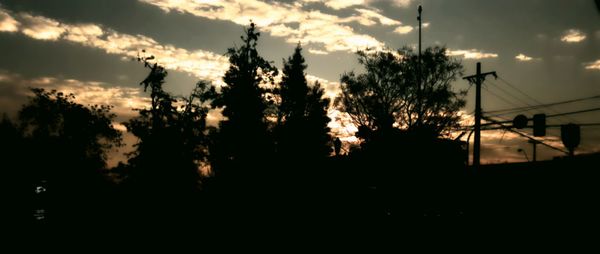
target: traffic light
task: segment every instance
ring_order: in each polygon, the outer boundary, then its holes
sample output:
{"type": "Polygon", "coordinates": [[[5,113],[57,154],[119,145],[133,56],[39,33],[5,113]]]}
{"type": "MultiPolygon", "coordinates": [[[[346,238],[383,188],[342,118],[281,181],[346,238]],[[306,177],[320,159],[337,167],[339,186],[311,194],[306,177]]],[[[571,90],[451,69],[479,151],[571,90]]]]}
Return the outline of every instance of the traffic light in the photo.
{"type": "Polygon", "coordinates": [[[533,117],[533,135],[536,137],[541,137],[546,135],[546,115],[544,114],[535,114],[533,117]]]}
{"type": "Polygon", "coordinates": [[[579,125],[570,123],[571,124],[563,125],[561,127],[561,138],[564,146],[568,149],[571,156],[575,153],[574,152],[575,148],[579,145],[581,137],[580,132],[580,127],[579,125]]]}
{"type": "Polygon", "coordinates": [[[525,115],[519,114],[521,115],[517,115],[513,120],[513,128],[522,129],[526,127],[527,127],[528,119],[525,115]]]}

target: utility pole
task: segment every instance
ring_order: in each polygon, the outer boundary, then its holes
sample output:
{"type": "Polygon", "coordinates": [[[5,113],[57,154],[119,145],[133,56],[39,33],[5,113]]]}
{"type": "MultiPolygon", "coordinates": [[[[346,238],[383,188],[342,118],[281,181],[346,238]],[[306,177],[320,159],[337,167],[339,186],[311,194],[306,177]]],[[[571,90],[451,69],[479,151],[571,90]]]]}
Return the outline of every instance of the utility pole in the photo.
{"type": "Polygon", "coordinates": [[[421,51],[422,41],[421,37],[422,37],[421,33],[422,13],[422,7],[420,4],[418,7],[418,16],[417,18],[419,23],[418,52],[417,84],[417,88],[418,114],[418,118],[419,123],[422,119],[421,120],[422,110],[422,100],[423,100],[421,91],[422,69],[421,71],[422,66],[421,61],[421,51]]]}
{"type": "Polygon", "coordinates": [[[528,143],[531,143],[533,146],[533,162],[534,162],[538,161],[536,160],[537,156],[536,157],[537,151],[536,153],[537,148],[537,144],[540,142],[536,140],[531,139],[533,140],[529,140],[528,143]]]}
{"type": "Polygon", "coordinates": [[[487,75],[492,75],[497,79],[497,75],[495,71],[483,73],[481,71],[481,63],[477,61],[476,70],[476,74],[462,78],[468,80],[471,84],[475,84],[476,88],[475,114],[475,119],[474,130],[475,134],[474,137],[473,160],[473,165],[475,169],[478,169],[480,165],[480,155],[481,135],[480,137],[481,127],[482,110],[481,107],[481,86],[487,75]]]}
{"type": "Polygon", "coordinates": [[[421,46],[422,38],[421,34],[422,20],[422,7],[420,4],[418,7],[418,16],[417,18],[419,22],[419,40],[418,45],[419,57],[419,61],[420,63],[421,55],[421,46]]]}

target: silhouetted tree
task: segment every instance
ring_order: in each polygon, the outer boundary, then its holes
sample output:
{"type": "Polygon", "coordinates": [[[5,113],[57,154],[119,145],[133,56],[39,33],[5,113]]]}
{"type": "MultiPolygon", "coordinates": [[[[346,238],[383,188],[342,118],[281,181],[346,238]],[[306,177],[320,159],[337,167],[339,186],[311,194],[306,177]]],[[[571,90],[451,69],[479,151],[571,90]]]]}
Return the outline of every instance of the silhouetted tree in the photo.
{"type": "Polygon", "coordinates": [[[301,53],[302,49],[300,44],[298,44],[294,51],[294,54],[286,60],[283,60],[283,64],[282,79],[280,83],[280,87],[281,103],[279,107],[279,117],[286,121],[303,119],[305,116],[307,100],[306,96],[309,90],[304,70],[308,67],[307,66],[301,53]]]}
{"type": "Polygon", "coordinates": [[[115,115],[110,112],[112,106],[84,106],[75,102],[74,94],[65,94],[54,90],[32,89],[33,95],[18,113],[18,121],[13,124],[5,118],[0,128],[3,135],[8,133],[15,136],[3,140],[3,151],[11,157],[3,161],[15,187],[17,193],[26,194],[19,204],[26,204],[30,210],[24,212],[29,219],[33,219],[33,209],[43,209],[47,220],[54,222],[63,222],[88,218],[96,215],[105,200],[109,199],[110,184],[106,178],[105,170],[108,150],[121,144],[121,133],[112,126],[115,115]],[[42,194],[47,202],[41,204],[35,191],[40,186],[47,190],[42,194]]]}
{"type": "Polygon", "coordinates": [[[204,97],[212,99],[211,106],[215,109],[222,109],[223,118],[220,122],[217,130],[211,130],[210,161],[213,177],[208,179],[204,194],[210,202],[216,202],[209,205],[216,216],[235,217],[251,213],[255,215],[265,215],[272,209],[265,208],[272,204],[270,196],[278,192],[273,186],[278,178],[273,174],[275,167],[274,159],[275,146],[270,127],[276,124],[276,119],[273,115],[275,106],[274,97],[274,78],[278,73],[277,69],[269,62],[261,57],[257,49],[257,44],[260,34],[252,22],[241,37],[242,42],[241,46],[232,47],[227,50],[230,65],[223,78],[225,84],[218,89],[207,90],[204,97]]]}
{"type": "MultiPolygon", "coordinates": [[[[256,47],[260,33],[256,31],[256,26],[252,22],[249,28],[245,29],[245,35],[241,37],[243,43],[241,47],[235,47],[229,48],[227,53],[229,57],[230,66],[223,79],[225,85],[221,87],[220,93],[212,93],[213,99],[212,106],[216,108],[223,108],[222,114],[226,119],[220,122],[219,134],[215,135],[215,146],[213,160],[213,168],[218,168],[233,162],[240,163],[253,161],[257,162],[269,157],[273,151],[272,140],[268,132],[268,120],[265,111],[269,105],[273,104],[272,91],[269,87],[273,86],[274,82],[273,77],[278,73],[277,69],[259,55],[256,47]]],[[[245,164],[244,167],[251,167],[251,164],[245,164]]],[[[252,168],[247,168],[246,171],[250,172],[252,168]]]]}
{"type": "Polygon", "coordinates": [[[42,177],[49,177],[61,182],[73,181],[74,182],[81,181],[86,177],[94,178],[100,175],[98,171],[104,169],[107,157],[107,151],[111,148],[121,144],[121,133],[112,127],[112,121],[116,115],[110,113],[112,106],[96,105],[90,106],[89,108],[74,102],[75,96],[71,94],[65,94],[53,90],[48,92],[43,89],[32,89],[34,95],[29,102],[19,112],[19,126],[24,136],[33,157],[38,157],[41,164],[36,167],[42,177]]]}
{"type": "Polygon", "coordinates": [[[454,92],[450,83],[463,73],[462,64],[446,55],[446,49],[441,47],[433,47],[425,49],[420,60],[417,53],[406,47],[397,51],[358,52],[359,60],[366,72],[359,74],[352,72],[342,75],[342,94],[338,101],[344,111],[348,112],[359,128],[358,136],[364,139],[360,152],[353,157],[358,158],[358,167],[371,168],[364,177],[368,184],[377,186],[383,213],[406,213],[423,214],[425,210],[447,208],[446,204],[459,203],[446,197],[456,196],[462,173],[465,169],[463,149],[460,142],[440,138],[442,132],[459,124],[459,110],[465,103],[462,97],[465,92],[454,92]],[[421,85],[416,81],[421,72],[421,85]]]}
{"type": "Polygon", "coordinates": [[[338,138],[335,139],[334,144],[335,154],[336,156],[340,156],[341,154],[341,145],[342,145],[341,141],[338,136],[338,138]]]}
{"type": "Polygon", "coordinates": [[[164,90],[163,86],[167,72],[162,66],[148,62],[151,58],[139,58],[150,71],[147,78],[140,83],[145,91],[150,88],[151,105],[150,109],[139,109],[139,115],[125,124],[128,130],[139,138],[136,151],[132,153],[128,163],[131,168],[127,181],[140,191],[155,193],[192,193],[198,186],[199,176],[199,168],[206,163],[207,150],[206,143],[206,118],[209,107],[204,102],[204,95],[210,88],[208,84],[202,81],[197,83],[195,88],[189,97],[177,99],[164,90]]]}
{"type": "Polygon", "coordinates": [[[329,129],[327,125],[331,119],[327,116],[327,109],[329,105],[329,100],[323,97],[324,92],[317,81],[312,88],[308,86],[304,71],[307,66],[301,53],[302,49],[299,43],[293,55],[286,62],[284,59],[284,66],[282,80],[280,84],[280,94],[281,102],[278,113],[279,133],[278,147],[281,154],[286,157],[293,157],[304,160],[312,160],[325,157],[329,155],[331,151],[329,129]]]}
{"type": "Polygon", "coordinates": [[[18,155],[20,151],[20,145],[22,141],[22,134],[19,130],[17,125],[4,113],[0,122],[0,140],[2,140],[0,147],[0,161],[7,162],[12,162],[7,165],[15,165],[11,163],[17,161],[14,161],[16,155],[18,155]]]}
{"type": "Polygon", "coordinates": [[[25,158],[30,154],[27,154],[24,145],[22,134],[19,130],[18,126],[4,113],[0,125],[0,161],[2,164],[2,172],[3,176],[1,180],[0,189],[5,193],[11,193],[4,198],[4,211],[6,218],[17,219],[20,221],[31,221],[31,203],[36,203],[31,199],[32,187],[36,182],[40,180],[40,176],[34,173],[32,169],[27,163],[33,160],[25,158]],[[24,202],[27,205],[23,206],[24,202]]]}
{"type": "Polygon", "coordinates": [[[457,92],[452,89],[451,83],[464,72],[460,62],[449,57],[444,47],[431,47],[424,50],[419,64],[419,55],[409,48],[403,48],[395,52],[381,51],[370,53],[358,51],[359,63],[365,67],[365,73],[357,74],[350,72],[342,75],[342,94],[339,100],[343,110],[349,113],[357,125],[366,127],[370,131],[389,129],[395,124],[402,129],[428,132],[435,137],[448,128],[457,125],[459,120],[458,111],[465,103],[462,98],[463,92],[457,92]],[[420,72],[422,76],[420,85],[417,81],[417,76],[420,72]]]}

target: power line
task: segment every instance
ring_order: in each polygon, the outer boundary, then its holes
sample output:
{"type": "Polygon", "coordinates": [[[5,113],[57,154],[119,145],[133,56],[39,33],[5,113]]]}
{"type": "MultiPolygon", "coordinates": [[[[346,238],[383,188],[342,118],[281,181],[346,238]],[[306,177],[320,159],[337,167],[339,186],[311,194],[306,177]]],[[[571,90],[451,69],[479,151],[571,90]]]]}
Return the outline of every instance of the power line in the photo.
{"type": "Polygon", "coordinates": [[[526,101],[503,88],[497,84],[491,81],[488,81],[494,85],[494,89],[495,88],[499,90],[523,104],[529,107],[533,106],[532,105],[526,101]]]}
{"type": "Polygon", "coordinates": [[[497,116],[526,111],[541,108],[559,105],[577,102],[594,99],[600,99],[600,95],[596,95],[594,96],[586,97],[582,98],[556,102],[552,103],[542,104],[526,107],[524,107],[510,108],[497,110],[487,111],[484,113],[502,113],[497,116]]]}
{"type": "Polygon", "coordinates": [[[498,79],[512,88],[526,97],[527,97],[532,100],[536,102],[537,103],[541,104],[541,102],[537,101],[537,100],[521,90],[515,86],[511,84],[507,81],[501,77],[498,77],[498,79]]]}
{"type": "Polygon", "coordinates": [[[576,111],[571,112],[559,113],[551,115],[547,115],[546,118],[553,117],[557,117],[569,115],[583,113],[591,112],[595,111],[599,111],[600,109],[600,107],[596,108],[588,109],[576,111]]]}
{"type": "MultiPolygon", "coordinates": [[[[489,125],[493,125],[498,124],[496,123],[489,123],[487,124],[482,124],[482,131],[503,130],[507,127],[493,127],[489,125]]],[[[473,129],[473,126],[463,126],[455,128],[454,128],[449,131],[456,131],[454,132],[462,131],[464,132],[469,131],[473,129]]],[[[600,127],[600,122],[596,123],[584,123],[576,124],[582,127],[600,127]]],[[[555,124],[551,125],[546,125],[547,128],[557,128],[562,127],[562,124],[555,124]]],[[[498,121],[498,123],[506,123],[508,123],[509,122],[502,121],[498,121]]],[[[533,126],[527,126],[524,128],[533,128],[533,126]]]]}
{"type": "Polygon", "coordinates": [[[550,145],[545,143],[545,142],[538,140],[528,135],[515,130],[507,126],[505,126],[501,123],[489,118],[485,117],[483,117],[484,119],[495,123],[499,125],[505,129],[512,132],[529,139],[530,140],[531,140],[538,143],[555,150],[568,154],[568,152],[556,147],[550,145]]]}
{"type": "MultiPolygon", "coordinates": [[[[546,116],[546,118],[557,117],[565,116],[569,115],[585,113],[597,111],[600,111],[600,107],[596,107],[598,108],[593,108],[575,111],[560,113],[549,115],[546,116]]],[[[493,119],[494,123],[486,123],[481,125],[483,126],[487,126],[499,123],[503,124],[506,123],[512,123],[512,120],[508,120],[498,121],[494,120],[493,119]]],[[[486,116],[485,120],[489,120],[491,118],[487,117],[486,116]]],[[[532,119],[527,119],[530,120],[532,119]]]]}
{"type": "MultiPolygon", "coordinates": [[[[579,123],[581,124],[576,124],[582,127],[591,127],[600,126],[600,123],[579,123]]],[[[504,129],[504,127],[484,127],[486,128],[482,128],[482,130],[493,130],[504,129]]],[[[562,127],[562,124],[555,124],[551,125],[546,125],[547,128],[555,128],[562,127]]],[[[462,129],[459,130],[469,130],[469,126],[462,129]]],[[[533,126],[527,126],[524,128],[533,128],[533,126]]],[[[500,121],[497,123],[504,123],[506,122],[500,121]]],[[[492,123],[489,125],[493,124],[497,124],[495,123],[492,123]]]]}
{"type": "Polygon", "coordinates": [[[487,87],[484,82],[484,85],[482,86],[484,90],[490,94],[503,101],[510,105],[517,106],[514,102],[512,102],[504,97],[492,91],[488,88],[487,87]]]}
{"type": "MultiPolygon", "coordinates": [[[[544,104],[531,96],[524,92],[516,86],[511,84],[511,83],[501,77],[497,78],[502,82],[504,83],[518,92],[527,97],[538,104],[544,104]]],[[[577,122],[576,120],[571,117],[568,117],[567,115],[567,119],[572,122],[577,122]]],[[[555,110],[550,107],[549,110],[552,112],[557,113],[555,110]]]]}

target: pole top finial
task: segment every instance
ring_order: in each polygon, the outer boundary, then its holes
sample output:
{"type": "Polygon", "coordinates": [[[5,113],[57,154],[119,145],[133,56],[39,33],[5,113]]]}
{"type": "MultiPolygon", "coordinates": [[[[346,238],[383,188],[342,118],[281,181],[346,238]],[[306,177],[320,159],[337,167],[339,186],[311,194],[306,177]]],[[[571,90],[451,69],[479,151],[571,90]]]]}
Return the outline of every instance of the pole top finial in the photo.
{"type": "Polygon", "coordinates": [[[420,5],[419,4],[418,9],[419,15],[422,11],[422,6],[420,5]]]}

